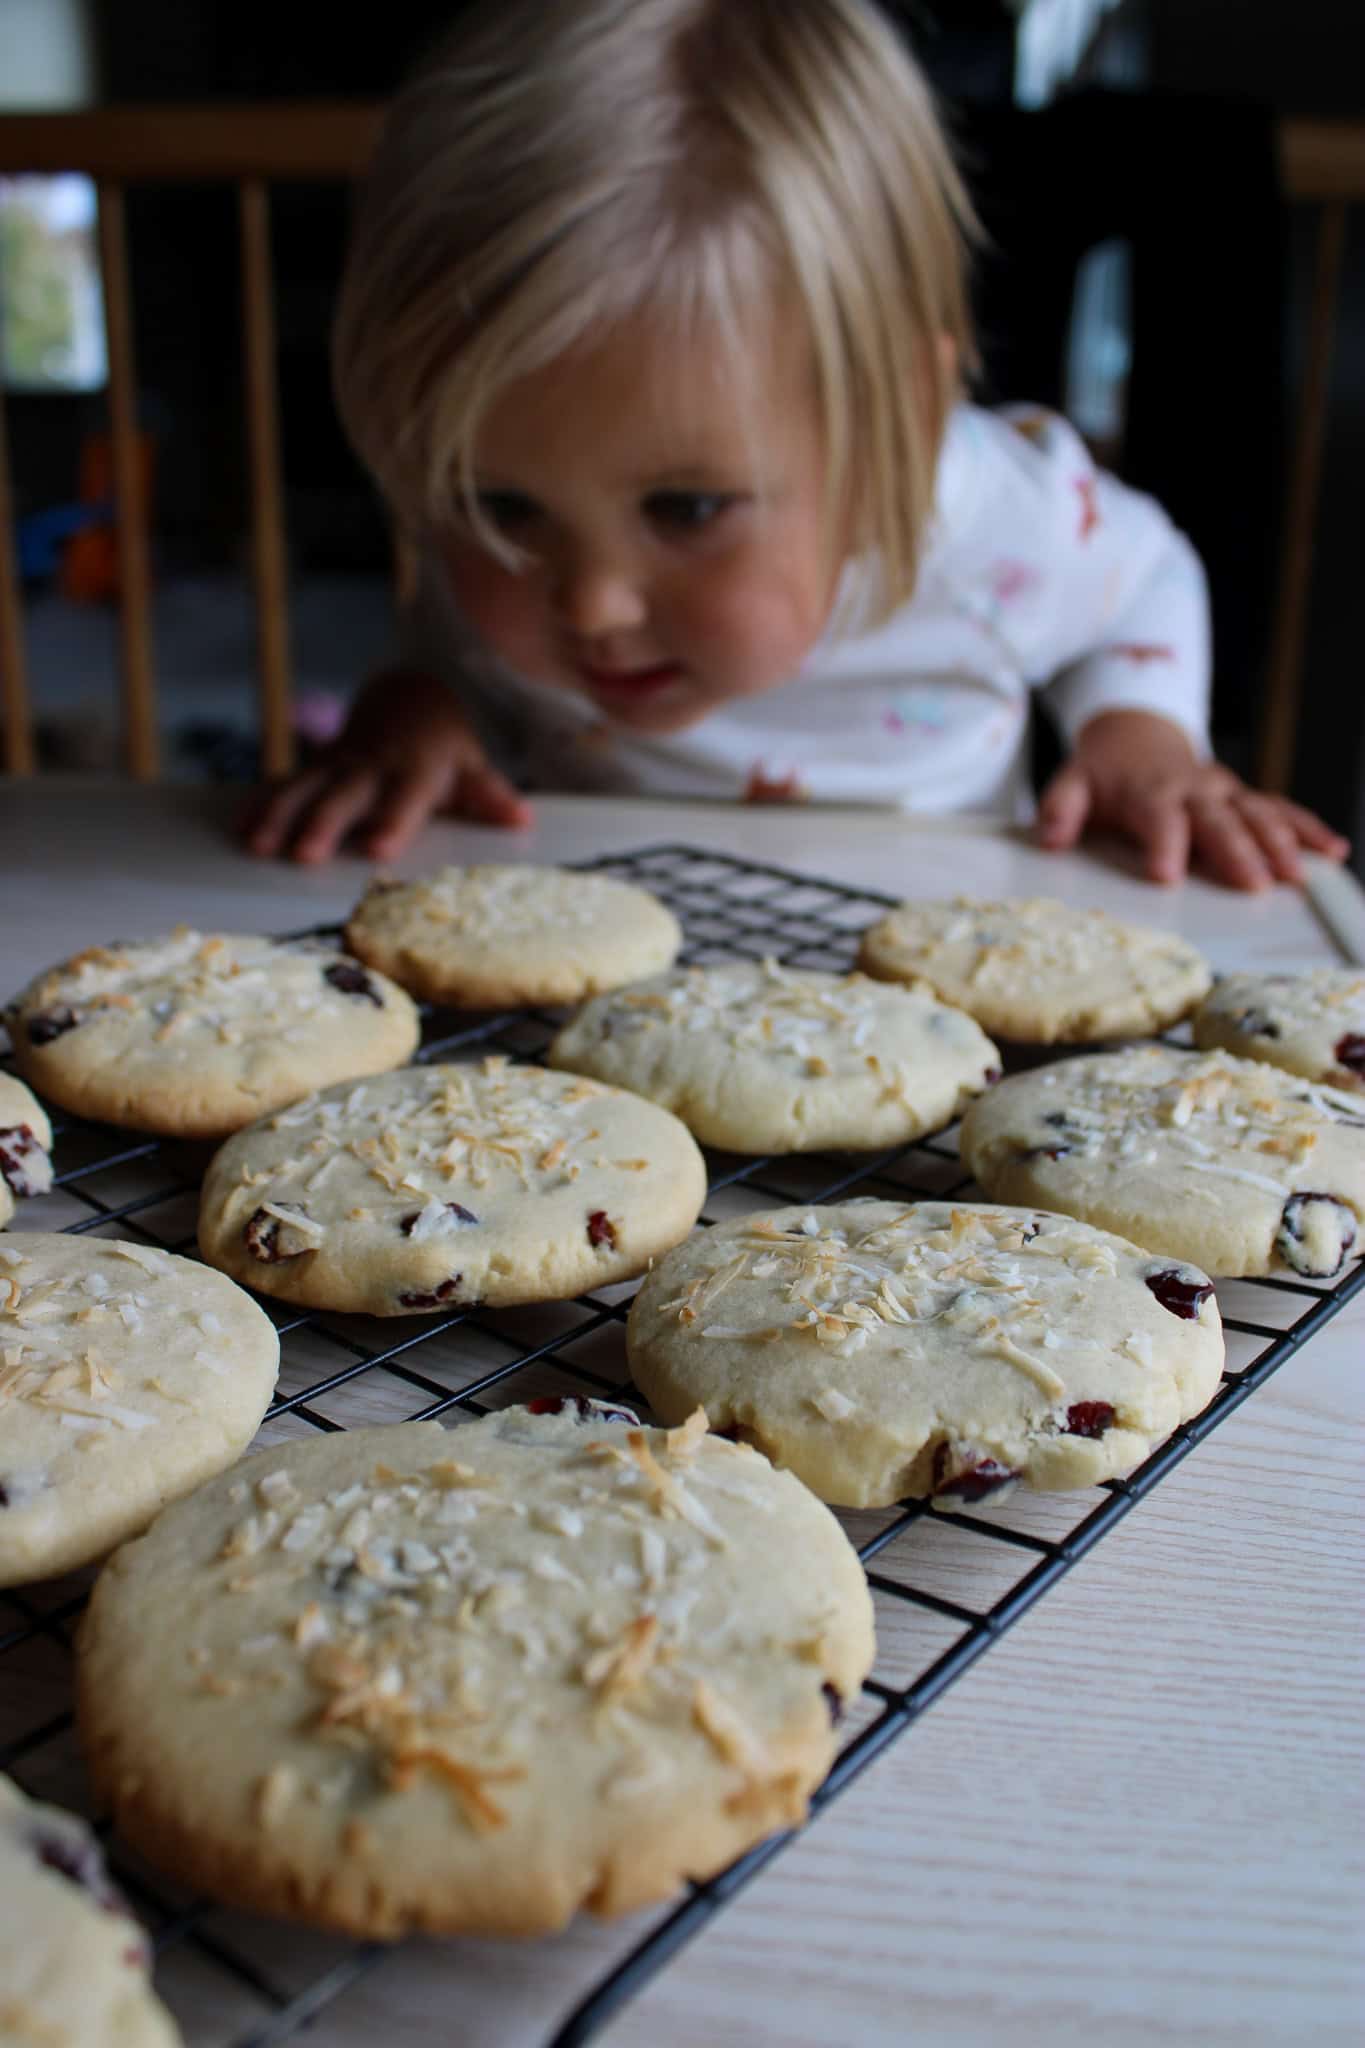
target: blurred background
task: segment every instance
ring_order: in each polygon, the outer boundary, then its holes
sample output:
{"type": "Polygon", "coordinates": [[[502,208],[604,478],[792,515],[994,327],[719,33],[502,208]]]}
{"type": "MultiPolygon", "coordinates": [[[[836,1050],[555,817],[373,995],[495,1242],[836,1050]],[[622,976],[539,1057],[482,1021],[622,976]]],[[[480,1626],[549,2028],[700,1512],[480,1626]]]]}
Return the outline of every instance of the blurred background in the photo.
{"type": "MultiPolygon", "coordinates": [[[[1065,409],[1107,464],[1159,497],[1204,554],[1215,599],[1218,751],[1243,773],[1264,769],[1269,745],[1281,782],[1365,848],[1365,700],[1352,601],[1365,460],[1365,206],[1334,200],[1336,241],[1293,166],[1326,122],[1334,161],[1365,165],[1365,69],[1346,45],[1356,0],[883,0],[939,87],[988,236],[976,277],[985,399],[1035,399],[1065,409]],[[1284,682],[1282,579],[1292,556],[1302,589],[1301,698],[1284,682]],[[1319,475],[1299,473],[1297,506],[1287,512],[1315,344],[1322,422],[1319,475]],[[1269,687],[1279,690],[1280,725],[1264,720],[1269,687]]],[[[41,763],[112,768],[118,763],[119,559],[112,526],[106,335],[93,183],[73,168],[23,176],[6,116],[100,108],[242,107],[244,134],[261,102],[378,100],[457,10],[458,0],[414,0],[383,15],[282,6],[253,0],[0,0],[0,353],[27,670],[41,763]]],[[[230,183],[129,184],[126,211],[136,374],[137,462],[150,513],[150,621],[164,773],[248,778],[258,767],[250,473],[245,436],[238,199],[230,183]]],[[[325,344],[348,218],[344,184],[302,179],[271,186],[270,216],[289,656],[300,745],[326,738],[363,671],[387,649],[393,601],[391,549],[377,503],[337,428],[325,344]]]]}

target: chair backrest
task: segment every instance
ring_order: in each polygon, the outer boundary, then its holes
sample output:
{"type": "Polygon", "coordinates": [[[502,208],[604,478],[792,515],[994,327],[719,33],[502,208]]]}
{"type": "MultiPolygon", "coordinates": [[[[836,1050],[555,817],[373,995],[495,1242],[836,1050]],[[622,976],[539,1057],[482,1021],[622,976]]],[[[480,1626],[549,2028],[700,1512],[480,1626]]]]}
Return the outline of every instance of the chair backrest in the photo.
{"type": "MultiPolygon", "coordinates": [[[[134,778],[152,779],[159,765],[149,593],[147,511],[140,482],[134,320],[129,294],[124,195],[129,184],[228,184],[237,189],[240,237],[244,360],[262,761],[267,774],[286,773],[292,761],[290,661],[270,243],[270,185],[288,180],[351,180],[364,165],[377,132],[381,109],[368,104],[278,103],[197,108],[118,108],[71,114],[0,116],[0,175],[75,170],[96,181],[109,376],[108,399],[119,572],[124,758],[134,778]]],[[[1348,206],[1365,200],[1365,123],[1287,121],[1280,132],[1285,185],[1292,202],[1320,207],[1315,278],[1289,483],[1275,625],[1257,756],[1257,778],[1269,789],[1288,787],[1298,715],[1318,489],[1348,206]]],[[[2,396],[0,392],[0,700],[4,764],[11,774],[32,772],[34,757],[2,396]]]]}
{"type": "MultiPolygon", "coordinates": [[[[77,171],[95,180],[98,193],[98,240],[108,359],[108,406],[119,586],[123,754],[128,771],[139,780],[155,778],[159,764],[148,566],[147,509],[141,479],[137,426],[137,368],[125,225],[125,190],[132,184],[226,184],[236,188],[239,220],[244,368],[262,761],[267,774],[286,773],[292,761],[290,662],[270,238],[270,185],[286,180],[350,181],[364,165],[376,135],[380,110],[367,104],[280,104],[198,108],[115,108],[80,113],[0,116],[0,175],[77,171]]],[[[0,692],[5,768],[26,775],[35,765],[3,406],[0,393],[0,692]]]]}

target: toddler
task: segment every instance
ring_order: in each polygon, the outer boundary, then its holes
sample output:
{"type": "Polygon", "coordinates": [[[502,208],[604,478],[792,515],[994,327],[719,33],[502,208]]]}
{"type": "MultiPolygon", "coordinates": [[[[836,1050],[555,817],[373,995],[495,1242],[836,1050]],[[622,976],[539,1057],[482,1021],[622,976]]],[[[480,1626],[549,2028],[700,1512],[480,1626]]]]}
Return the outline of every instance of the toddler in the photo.
{"type": "Polygon", "coordinates": [[[1301,847],[1341,857],[1346,844],[1301,807],[1254,792],[1209,757],[1207,600],[1197,557],[1158,507],[1097,469],[1065,421],[1031,409],[985,412],[962,395],[973,364],[965,275],[972,216],[922,76],[871,0],[483,0],[395,102],[362,196],[334,334],[337,390],[347,430],[386,498],[415,571],[399,660],[367,683],[331,750],[265,798],[247,829],[252,850],[321,861],[350,834],[374,858],[394,857],[434,812],[514,826],[529,820],[526,787],[1027,814],[1027,698],[1042,686],[1070,751],[1038,810],[1041,843],[1066,848],[1094,825],[1138,841],[1152,879],[1177,881],[1193,852],[1226,881],[1249,889],[1298,876],[1301,847]]]}

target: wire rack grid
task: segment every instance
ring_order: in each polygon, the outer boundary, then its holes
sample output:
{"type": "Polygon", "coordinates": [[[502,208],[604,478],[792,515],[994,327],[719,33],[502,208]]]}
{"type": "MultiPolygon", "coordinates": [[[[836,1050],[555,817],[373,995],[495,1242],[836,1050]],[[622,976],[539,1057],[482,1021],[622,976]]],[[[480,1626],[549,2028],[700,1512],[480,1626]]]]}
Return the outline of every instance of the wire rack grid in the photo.
{"type": "MultiPolygon", "coordinates": [[[[1132,1476],[1074,1496],[1015,1495],[976,1513],[908,1502],[895,1509],[840,1515],[863,1561],[877,1610],[878,1660],[848,1718],[845,1743],[811,1805],[814,1819],[980,1656],[1365,1283],[1365,1263],[1329,1285],[1294,1278],[1219,1283],[1229,1357],[1220,1389],[1204,1413],[1178,1429],[1132,1476]]],[[[579,1392],[642,1403],[629,1384],[622,1331],[633,1285],[539,1308],[384,1321],[292,1311],[265,1301],[282,1338],[281,1380],[260,1443],[367,1423],[440,1417],[452,1424],[543,1394],[579,1392]]],[[[265,2048],[298,2037],[363,1977],[391,1966],[401,1950],[282,1931],[180,1892],[173,1882],[115,1851],[115,1872],[153,1930],[158,1978],[194,2048],[265,2048]]],[[[583,864],[651,889],[681,916],[687,961],[774,957],[788,965],[847,970],[861,930],[895,898],[683,845],[660,845],[583,864]]],[[[0,1763],[32,1794],[88,1810],[71,1717],[71,1639],[91,1574],[0,1595],[0,1763]]],[[[176,1252],[192,1252],[200,1152],[57,1117],[55,1191],[24,1205],[19,1227],[130,1234],[176,1252]]],[[[778,1834],[663,1909],[555,1965],[553,2016],[535,2032],[548,2048],[580,2048],[791,1841],[778,1834]]],[[[705,1223],[768,1205],[870,1196],[944,1199],[969,1192],[952,1132],[872,1155],[711,1156],[705,1223]]],[[[561,1020],[554,1012],[520,1011],[472,1020],[427,1011],[419,1060],[493,1050],[535,1059],[561,1020]]],[[[458,1978],[460,1943],[447,1945],[458,1978]]]]}

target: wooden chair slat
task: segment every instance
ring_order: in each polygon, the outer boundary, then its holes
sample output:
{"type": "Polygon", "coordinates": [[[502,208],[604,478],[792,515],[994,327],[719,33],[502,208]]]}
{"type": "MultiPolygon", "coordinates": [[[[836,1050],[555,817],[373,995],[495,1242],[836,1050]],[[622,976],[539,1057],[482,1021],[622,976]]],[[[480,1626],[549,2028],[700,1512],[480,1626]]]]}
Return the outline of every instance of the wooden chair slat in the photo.
{"type": "Polygon", "coordinates": [[[1347,201],[1337,198],[1324,206],[1318,232],[1306,356],[1288,484],[1275,616],[1257,739],[1255,780],[1272,794],[1288,794],[1293,778],[1295,740],[1299,717],[1318,496],[1329,399],[1336,316],[1346,235],[1347,201]]]}
{"type": "Polygon", "coordinates": [[[239,185],[244,316],[243,327],[248,451],[251,475],[253,576],[256,617],[262,765],[267,777],[285,775],[294,764],[291,712],[292,690],[288,625],[288,578],[281,473],[268,189],[262,179],[252,177],[239,185]]]}
{"type": "Polygon", "coordinates": [[[245,175],[272,180],[344,181],[358,175],[373,148],[383,110],[369,103],[271,102],[195,107],[158,105],[110,107],[63,113],[6,113],[0,120],[0,174],[75,171],[121,184],[213,181],[232,184],[245,175]]]}
{"type": "Polygon", "coordinates": [[[151,780],[157,775],[159,756],[154,694],[147,511],[137,405],[137,384],[128,267],[124,192],[120,185],[106,180],[99,187],[99,239],[109,373],[109,409],[120,604],[120,636],[124,752],[129,771],[136,780],[151,780]]]}
{"type": "Polygon", "coordinates": [[[4,395],[0,390],[0,716],[3,720],[3,758],[6,772],[15,775],[32,774],[35,762],[24,647],[15,526],[11,503],[4,395]]]}

